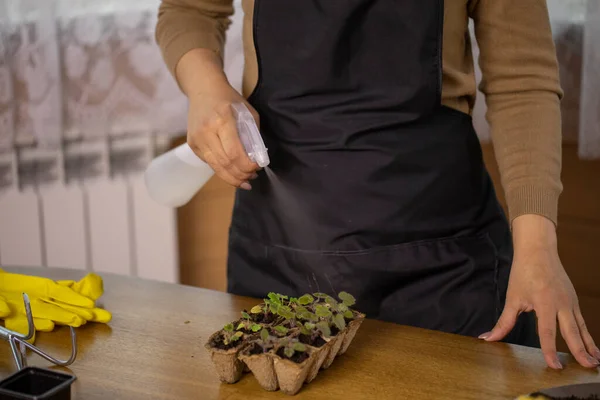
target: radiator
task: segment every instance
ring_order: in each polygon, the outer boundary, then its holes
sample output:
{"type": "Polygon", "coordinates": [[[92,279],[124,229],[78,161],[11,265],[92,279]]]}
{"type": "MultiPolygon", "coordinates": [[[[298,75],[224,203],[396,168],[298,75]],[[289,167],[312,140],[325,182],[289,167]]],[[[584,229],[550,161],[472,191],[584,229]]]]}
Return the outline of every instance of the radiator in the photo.
{"type": "Polygon", "coordinates": [[[0,266],[39,266],[67,268],[127,275],[175,283],[179,281],[176,211],[159,206],[148,197],[143,180],[143,168],[151,158],[164,148],[153,136],[149,135],[88,142],[72,142],[55,149],[23,148],[0,155],[0,266]]]}

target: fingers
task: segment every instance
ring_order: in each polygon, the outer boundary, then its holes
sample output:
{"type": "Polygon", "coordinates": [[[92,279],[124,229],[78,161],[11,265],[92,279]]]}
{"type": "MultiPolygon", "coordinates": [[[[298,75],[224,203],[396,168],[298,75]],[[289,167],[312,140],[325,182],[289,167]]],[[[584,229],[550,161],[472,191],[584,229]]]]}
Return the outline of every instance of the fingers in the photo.
{"type": "Polygon", "coordinates": [[[575,318],[578,326],[581,333],[582,338],[588,352],[591,355],[595,358],[600,361],[600,351],[594,341],[592,337],[587,328],[587,326],[579,308],[580,307],[575,307],[575,318]]]}
{"type": "Polygon", "coordinates": [[[485,333],[478,337],[487,341],[497,341],[501,340],[508,335],[515,325],[518,317],[521,311],[519,307],[507,304],[504,309],[498,321],[495,326],[491,332],[485,333]]]}
{"type": "Polygon", "coordinates": [[[577,323],[573,309],[566,309],[568,310],[558,312],[558,316],[561,333],[567,344],[572,354],[582,366],[590,368],[597,367],[599,364],[598,360],[591,356],[588,352],[585,344],[582,338],[582,333],[577,323]]]}
{"type": "Polygon", "coordinates": [[[234,115],[229,105],[219,108],[212,120],[198,131],[189,135],[188,141],[193,151],[212,168],[219,177],[232,186],[250,190],[251,186],[248,181],[256,177],[256,172],[259,168],[257,164],[250,160],[240,140],[234,115]]]}
{"type": "Polygon", "coordinates": [[[558,358],[556,347],[556,311],[555,309],[547,307],[541,310],[535,310],[538,318],[538,333],[543,354],[546,362],[549,367],[555,369],[562,369],[563,367],[558,358]]]}
{"type": "Polygon", "coordinates": [[[224,112],[224,121],[217,133],[221,141],[221,143],[225,153],[234,166],[246,176],[250,176],[258,169],[258,165],[250,160],[246,152],[241,141],[237,128],[237,125],[231,108],[228,107],[224,112]]]}
{"type": "Polygon", "coordinates": [[[48,292],[48,297],[76,306],[87,308],[93,308],[95,304],[94,301],[89,298],[82,295],[67,287],[56,284],[54,284],[49,287],[48,292]]]}

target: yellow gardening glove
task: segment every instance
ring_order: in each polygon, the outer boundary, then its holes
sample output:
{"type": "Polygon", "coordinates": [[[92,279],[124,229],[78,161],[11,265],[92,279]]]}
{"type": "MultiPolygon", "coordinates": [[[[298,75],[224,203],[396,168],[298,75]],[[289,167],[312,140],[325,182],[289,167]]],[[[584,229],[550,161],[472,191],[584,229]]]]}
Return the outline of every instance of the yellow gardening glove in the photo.
{"type": "Polygon", "coordinates": [[[2,318],[6,317],[10,315],[11,311],[8,304],[6,300],[3,296],[0,295],[0,318],[2,318]]]}
{"type": "Polygon", "coordinates": [[[66,286],[61,285],[47,278],[10,273],[0,269],[0,293],[13,292],[20,293],[25,293],[31,298],[49,298],[76,306],[87,308],[93,308],[95,304],[94,300],[85,296],[66,286]]]}
{"type": "Polygon", "coordinates": [[[61,280],[57,281],[57,284],[70,288],[76,292],[91,299],[95,301],[102,296],[103,292],[103,282],[101,277],[93,273],[88,273],[84,278],[77,282],[70,280],[61,280]]]}
{"type": "MultiPolygon", "coordinates": [[[[65,325],[79,327],[88,321],[106,323],[110,321],[112,317],[111,313],[95,306],[95,302],[103,293],[103,287],[102,280],[98,275],[91,273],[78,282],[72,281],[61,281],[55,282],[45,278],[40,278],[14,274],[9,274],[0,269],[0,291],[5,297],[11,311],[10,317],[5,318],[5,326],[9,329],[25,335],[28,331],[28,325],[21,293],[14,291],[3,292],[8,286],[18,280],[17,285],[17,290],[30,289],[25,292],[29,295],[30,299],[35,328],[39,331],[52,331],[55,325],[65,325]],[[37,296],[48,292],[51,296],[37,296]]],[[[0,300],[0,313],[2,308],[0,300]]]]}

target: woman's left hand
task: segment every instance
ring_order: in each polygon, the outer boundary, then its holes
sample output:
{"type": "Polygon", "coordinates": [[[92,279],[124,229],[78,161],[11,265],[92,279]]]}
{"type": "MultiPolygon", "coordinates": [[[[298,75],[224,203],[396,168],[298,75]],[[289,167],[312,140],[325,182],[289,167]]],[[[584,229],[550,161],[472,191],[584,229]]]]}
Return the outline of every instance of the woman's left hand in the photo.
{"type": "Polygon", "coordinates": [[[515,325],[519,313],[535,311],[538,322],[538,332],[543,353],[548,367],[561,370],[562,366],[557,356],[556,345],[557,321],[562,335],[575,359],[584,367],[594,368],[600,364],[600,351],[586,328],[586,324],[580,310],[577,296],[573,286],[562,265],[557,251],[555,225],[545,217],[534,215],[525,215],[514,219],[513,224],[514,258],[510,276],[505,306],[502,314],[493,330],[479,337],[488,341],[499,341],[508,335],[515,325]]]}

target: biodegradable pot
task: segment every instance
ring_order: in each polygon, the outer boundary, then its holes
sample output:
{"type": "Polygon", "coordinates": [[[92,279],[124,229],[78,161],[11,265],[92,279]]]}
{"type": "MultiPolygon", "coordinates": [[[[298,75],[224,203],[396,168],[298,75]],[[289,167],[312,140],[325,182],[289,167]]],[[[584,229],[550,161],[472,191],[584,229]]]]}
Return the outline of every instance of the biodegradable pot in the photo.
{"type": "Polygon", "coordinates": [[[322,365],[322,368],[325,369],[329,368],[337,356],[340,350],[347,331],[347,327],[345,329],[339,332],[333,337],[329,341],[330,345],[330,349],[322,365]]]}
{"type": "Polygon", "coordinates": [[[238,357],[239,350],[243,346],[243,342],[241,339],[239,345],[233,348],[226,350],[219,349],[212,346],[212,341],[221,335],[221,331],[216,331],[209,339],[205,345],[205,347],[210,353],[212,362],[221,381],[232,384],[239,381],[244,371],[245,365],[238,357]]]}
{"type": "Polygon", "coordinates": [[[269,353],[253,354],[248,354],[248,351],[256,344],[252,343],[240,351],[239,356],[240,360],[246,364],[262,388],[268,391],[276,391],[279,387],[278,381],[274,366],[273,354],[269,353]]]}
{"type": "Polygon", "coordinates": [[[365,318],[365,314],[360,313],[355,311],[355,319],[349,322],[346,328],[346,333],[341,346],[338,353],[340,355],[345,353],[353,340],[358,330],[363,322],[365,318]]]}
{"type": "Polygon", "coordinates": [[[308,346],[315,354],[313,363],[310,368],[306,379],[306,383],[312,382],[317,376],[331,350],[332,342],[328,342],[320,347],[308,346]]]}
{"type": "Polygon", "coordinates": [[[294,395],[298,393],[302,387],[315,360],[316,353],[312,351],[312,348],[307,346],[308,357],[300,363],[297,363],[286,358],[281,357],[275,353],[273,356],[274,366],[275,371],[279,385],[281,391],[289,395],[294,395]]]}

